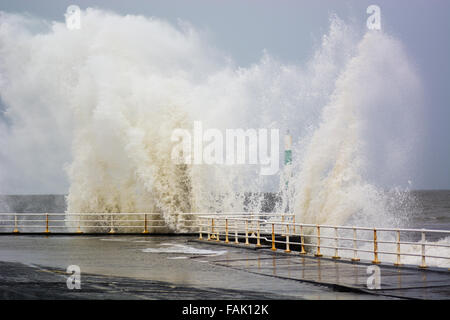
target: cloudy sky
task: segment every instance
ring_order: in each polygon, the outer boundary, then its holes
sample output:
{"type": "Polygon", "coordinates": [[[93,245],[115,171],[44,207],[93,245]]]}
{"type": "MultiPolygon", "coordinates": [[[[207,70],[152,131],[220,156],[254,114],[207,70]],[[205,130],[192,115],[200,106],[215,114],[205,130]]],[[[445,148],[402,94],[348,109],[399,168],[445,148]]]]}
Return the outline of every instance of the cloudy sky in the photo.
{"type": "MultiPolygon", "coordinates": [[[[320,38],[328,30],[330,13],[335,13],[342,18],[352,21],[363,28],[367,20],[366,8],[372,4],[380,5],[383,29],[401,41],[416,67],[425,87],[426,114],[423,120],[426,128],[424,154],[420,155],[422,172],[416,176],[415,189],[450,189],[450,86],[450,46],[449,42],[450,20],[450,0],[398,0],[394,1],[336,0],[303,1],[235,0],[222,1],[218,0],[185,0],[139,1],[133,0],[89,1],[43,0],[39,1],[19,0],[0,0],[0,10],[6,12],[28,14],[50,20],[63,21],[66,8],[71,4],[77,4],[80,8],[95,7],[111,10],[121,14],[136,14],[161,18],[177,24],[178,19],[190,22],[193,26],[205,33],[215,47],[229,55],[240,66],[248,66],[261,58],[262,53],[265,49],[273,56],[285,63],[304,63],[314,52],[315,46],[320,38]]],[[[56,190],[45,190],[49,192],[61,193],[56,190]]],[[[4,106],[0,105],[0,111],[4,110],[4,106]]],[[[4,117],[0,112],[0,118],[4,117]]]]}

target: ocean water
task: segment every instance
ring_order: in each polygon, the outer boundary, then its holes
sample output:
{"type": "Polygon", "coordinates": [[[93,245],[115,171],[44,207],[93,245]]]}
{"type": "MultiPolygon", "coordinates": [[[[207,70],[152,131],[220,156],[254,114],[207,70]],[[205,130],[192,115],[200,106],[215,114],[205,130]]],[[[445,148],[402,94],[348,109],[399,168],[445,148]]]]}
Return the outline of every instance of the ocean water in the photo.
{"type": "Polygon", "coordinates": [[[409,218],[409,226],[416,228],[435,229],[450,230],[450,190],[422,190],[420,191],[415,191],[411,192],[416,200],[416,206],[409,218]]]}

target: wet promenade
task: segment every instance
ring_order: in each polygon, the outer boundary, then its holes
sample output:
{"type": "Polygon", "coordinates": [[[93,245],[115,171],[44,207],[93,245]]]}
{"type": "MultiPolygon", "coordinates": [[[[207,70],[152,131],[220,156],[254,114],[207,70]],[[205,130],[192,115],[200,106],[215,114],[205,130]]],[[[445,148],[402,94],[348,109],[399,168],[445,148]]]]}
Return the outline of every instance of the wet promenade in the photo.
{"type": "MultiPolygon", "coordinates": [[[[423,269],[412,266],[396,267],[392,265],[382,264],[375,266],[371,263],[360,262],[356,263],[348,260],[336,260],[329,258],[318,258],[308,255],[301,255],[297,252],[285,253],[281,250],[274,252],[267,247],[257,250],[253,257],[248,256],[241,258],[237,255],[224,260],[216,259],[211,259],[210,263],[248,272],[285,279],[289,279],[325,285],[336,290],[367,293],[388,298],[415,299],[450,299],[450,271],[442,268],[429,268],[423,269]],[[375,277],[376,271],[379,276],[379,284],[368,278],[375,277]]],[[[211,245],[217,243],[209,241],[211,245]]]]}
{"type": "Polygon", "coordinates": [[[450,273],[446,271],[397,268],[381,265],[380,289],[371,290],[367,286],[367,265],[321,258],[305,257],[294,254],[275,253],[265,248],[255,250],[196,241],[194,237],[157,236],[42,236],[4,235],[0,237],[0,294],[3,299],[192,299],[200,300],[209,299],[392,299],[400,298],[450,299],[450,273]],[[66,284],[67,275],[66,270],[69,265],[78,265],[81,271],[81,290],[69,290],[66,284]]]}

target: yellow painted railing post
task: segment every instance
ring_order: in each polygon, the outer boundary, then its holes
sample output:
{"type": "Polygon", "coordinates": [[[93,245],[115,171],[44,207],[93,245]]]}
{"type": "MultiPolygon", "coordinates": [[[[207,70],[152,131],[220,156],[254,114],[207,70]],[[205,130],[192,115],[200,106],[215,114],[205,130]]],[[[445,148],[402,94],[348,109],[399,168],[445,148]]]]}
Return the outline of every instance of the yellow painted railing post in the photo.
{"type": "Polygon", "coordinates": [[[235,243],[237,244],[239,243],[238,234],[238,222],[239,221],[235,220],[235,243]]]}
{"type": "Polygon", "coordinates": [[[248,230],[248,220],[245,220],[245,245],[249,245],[248,230]]]}
{"type": "Polygon", "coordinates": [[[400,242],[400,232],[398,229],[396,232],[397,238],[396,236],[397,248],[397,259],[395,263],[393,264],[396,266],[401,266],[401,259],[400,242]]]}
{"type": "Polygon", "coordinates": [[[357,241],[357,230],[354,226],[353,229],[353,247],[354,255],[352,259],[351,260],[355,262],[361,260],[358,258],[357,241]]]}
{"type": "Polygon", "coordinates": [[[80,233],[78,234],[82,233],[81,228],[81,215],[82,214],[78,213],[78,224],[76,233],[80,233]]]}
{"type": "Polygon", "coordinates": [[[317,250],[315,256],[317,257],[321,257],[323,256],[320,251],[320,226],[318,225],[316,226],[317,230],[317,250]]]}
{"type": "MultiPolygon", "coordinates": [[[[257,240],[256,247],[261,247],[260,240],[260,222],[261,221],[257,220],[257,240]]],[[[258,218],[259,220],[259,217],[258,218]]]]}
{"type": "Polygon", "coordinates": [[[340,256],[338,254],[338,248],[339,244],[338,239],[338,231],[337,227],[333,228],[335,229],[335,253],[333,257],[331,258],[334,259],[340,259],[340,256]]]}
{"type": "Polygon", "coordinates": [[[216,241],[219,242],[220,240],[220,231],[219,224],[221,223],[218,223],[216,230],[217,228],[217,230],[215,234],[216,234],[216,241]]]}
{"type": "Polygon", "coordinates": [[[283,251],[288,253],[291,252],[291,248],[289,246],[289,225],[286,225],[286,250],[283,251]]]}
{"type": "Polygon", "coordinates": [[[215,233],[214,230],[214,220],[212,217],[211,222],[211,229],[210,236],[208,240],[216,239],[215,233]]]}
{"type": "Polygon", "coordinates": [[[115,232],[114,228],[113,213],[110,213],[110,222],[111,224],[109,234],[114,234],[115,232]]]}
{"type": "Polygon", "coordinates": [[[378,259],[378,247],[377,236],[377,232],[375,228],[372,230],[374,231],[373,235],[374,251],[374,260],[371,262],[374,264],[378,264],[381,262],[378,259]]]}
{"type": "Polygon", "coordinates": [[[300,254],[306,254],[304,242],[303,227],[304,226],[300,225],[300,232],[301,246],[301,250],[300,254]]]}
{"type": "Polygon", "coordinates": [[[46,212],[46,228],[45,233],[50,233],[49,228],[49,227],[48,212],[47,214],[46,212]]]}
{"type": "Polygon", "coordinates": [[[229,243],[228,232],[228,219],[225,219],[225,243],[229,243]]]}
{"type": "Polygon", "coordinates": [[[274,223],[272,223],[272,246],[271,250],[276,251],[275,242],[275,234],[274,227],[274,223]]]}
{"type": "Polygon", "coordinates": [[[13,233],[19,233],[17,219],[17,214],[15,214],[14,219],[14,224],[15,222],[13,233]]]}
{"type": "Polygon", "coordinates": [[[202,231],[202,226],[203,220],[201,217],[199,220],[199,240],[203,240],[202,231]]]}
{"type": "Polygon", "coordinates": [[[423,268],[427,268],[426,261],[425,243],[425,233],[423,230],[421,233],[421,265],[418,267],[423,268]]]}
{"type": "Polygon", "coordinates": [[[146,234],[148,234],[149,233],[147,225],[147,215],[148,214],[144,213],[144,231],[141,233],[146,234]]]}
{"type": "Polygon", "coordinates": [[[219,220],[216,225],[216,221],[214,221],[214,225],[216,232],[214,233],[215,239],[215,241],[219,242],[220,240],[220,220],[219,220]]]}
{"type": "Polygon", "coordinates": [[[208,222],[206,219],[205,226],[206,224],[207,234],[207,239],[208,241],[211,240],[211,228],[208,228],[208,222]]]}

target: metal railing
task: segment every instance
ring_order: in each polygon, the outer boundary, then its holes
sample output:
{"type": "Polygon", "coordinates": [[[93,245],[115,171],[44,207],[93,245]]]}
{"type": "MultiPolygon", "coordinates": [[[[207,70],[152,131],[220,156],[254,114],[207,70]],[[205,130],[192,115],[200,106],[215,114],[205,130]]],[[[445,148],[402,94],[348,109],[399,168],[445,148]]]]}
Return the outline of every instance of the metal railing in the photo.
{"type": "MultiPolygon", "coordinates": [[[[7,233],[53,233],[108,233],[125,232],[138,233],[139,231],[143,233],[148,233],[163,229],[168,229],[167,220],[159,213],[0,213],[0,232],[7,233]]],[[[187,214],[181,213],[176,216],[174,223],[180,227],[185,228],[189,228],[189,231],[194,232],[196,227],[193,226],[195,214],[187,214]]]]}
{"type": "MultiPolygon", "coordinates": [[[[198,232],[199,228],[197,217],[211,213],[177,213],[164,215],[160,213],[153,213],[150,212],[146,213],[0,213],[0,233],[107,233],[163,233],[167,232],[182,233],[191,233],[198,232]]],[[[234,212],[230,213],[217,213],[217,216],[225,215],[227,216],[242,217],[259,218],[268,216],[259,215],[243,212],[234,212]]]]}
{"type": "Polygon", "coordinates": [[[416,265],[422,268],[428,268],[427,261],[434,260],[432,265],[450,267],[450,242],[435,241],[431,242],[426,240],[429,238],[440,239],[450,236],[450,230],[411,229],[393,228],[376,228],[349,226],[341,226],[295,223],[293,215],[275,215],[267,219],[228,216],[204,215],[199,217],[199,239],[204,240],[206,234],[206,240],[222,241],[229,243],[232,238],[236,244],[241,243],[250,246],[250,238],[257,247],[264,243],[269,245],[273,251],[283,248],[285,252],[290,252],[293,246],[297,246],[299,254],[311,254],[317,257],[322,257],[326,251],[328,256],[333,259],[347,258],[352,261],[360,261],[362,257],[374,264],[378,264],[382,262],[391,263],[396,266],[402,266],[403,264],[416,265]]]}
{"type": "Polygon", "coordinates": [[[200,239],[223,242],[249,245],[252,243],[258,247],[268,244],[273,251],[282,249],[287,252],[296,251],[303,255],[310,254],[317,257],[328,256],[333,259],[347,258],[352,261],[365,260],[375,264],[382,262],[392,263],[396,266],[407,264],[417,265],[423,269],[431,265],[450,267],[450,241],[442,241],[443,238],[450,236],[450,230],[411,229],[391,228],[377,228],[296,223],[294,214],[251,212],[226,212],[224,213],[180,213],[164,215],[160,213],[0,213],[0,233],[107,233],[111,234],[130,233],[198,233],[200,239]]]}

